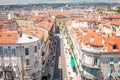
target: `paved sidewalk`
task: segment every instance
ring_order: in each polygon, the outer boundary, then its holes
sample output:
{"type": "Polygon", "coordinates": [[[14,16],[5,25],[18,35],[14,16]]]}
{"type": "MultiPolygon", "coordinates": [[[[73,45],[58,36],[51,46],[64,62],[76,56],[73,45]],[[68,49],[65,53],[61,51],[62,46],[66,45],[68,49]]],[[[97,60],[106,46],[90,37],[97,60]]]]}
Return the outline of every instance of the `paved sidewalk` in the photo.
{"type": "Polygon", "coordinates": [[[67,45],[67,41],[65,37],[64,38],[64,47],[65,51],[64,49],[65,53],[66,63],[67,74],[68,80],[77,80],[76,78],[76,74],[77,73],[73,72],[73,70],[70,64],[71,56],[69,55],[69,51],[68,51],[70,48],[68,44],[67,45]]]}

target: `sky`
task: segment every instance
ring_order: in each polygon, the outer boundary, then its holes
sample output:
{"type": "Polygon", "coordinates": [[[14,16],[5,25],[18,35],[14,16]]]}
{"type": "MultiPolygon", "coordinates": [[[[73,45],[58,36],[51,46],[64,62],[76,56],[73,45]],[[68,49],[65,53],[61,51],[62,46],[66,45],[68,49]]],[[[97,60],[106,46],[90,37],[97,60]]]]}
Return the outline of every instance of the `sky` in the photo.
{"type": "Polygon", "coordinates": [[[0,0],[0,5],[5,5],[18,4],[24,4],[37,3],[61,3],[74,2],[109,2],[110,3],[115,2],[120,3],[120,0],[0,0]]]}

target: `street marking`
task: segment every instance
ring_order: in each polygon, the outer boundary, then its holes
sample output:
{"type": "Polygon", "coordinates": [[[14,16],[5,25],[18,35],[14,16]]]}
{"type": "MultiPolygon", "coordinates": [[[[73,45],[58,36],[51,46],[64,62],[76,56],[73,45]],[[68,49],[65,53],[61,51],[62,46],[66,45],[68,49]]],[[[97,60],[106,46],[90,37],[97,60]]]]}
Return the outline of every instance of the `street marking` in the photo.
{"type": "Polygon", "coordinates": [[[61,69],[61,57],[59,57],[58,66],[59,69],[61,69]]]}

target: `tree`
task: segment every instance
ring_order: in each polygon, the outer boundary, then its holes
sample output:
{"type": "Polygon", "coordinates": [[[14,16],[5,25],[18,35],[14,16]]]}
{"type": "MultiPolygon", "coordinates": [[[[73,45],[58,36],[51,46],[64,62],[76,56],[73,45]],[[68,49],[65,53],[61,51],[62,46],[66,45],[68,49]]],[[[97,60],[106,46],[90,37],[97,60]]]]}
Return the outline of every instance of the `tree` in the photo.
{"type": "Polygon", "coordinates": [[[101,11],[98,13],[103,14],[103,12],[101,11]]]}
{"type": "Polygon", "coordinates": [[[116,12],[120,13],[120,6],[118,7],[117,8],[116,12]]]}
{"type": "Polygon", "coordinates": [[[73,48],[73,44],[70,44],[70,47],[73,51],[74,46],[73,48]]]}

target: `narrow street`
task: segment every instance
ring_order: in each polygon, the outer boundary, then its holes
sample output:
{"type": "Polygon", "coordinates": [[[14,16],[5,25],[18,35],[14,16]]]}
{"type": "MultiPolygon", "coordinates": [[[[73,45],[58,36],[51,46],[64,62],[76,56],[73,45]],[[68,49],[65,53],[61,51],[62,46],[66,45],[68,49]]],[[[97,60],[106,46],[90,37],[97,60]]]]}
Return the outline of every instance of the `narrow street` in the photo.
{"type": "Polygon", "coordinates": [[[60,40],[59,36],[56,36],[57,43],[56,46],[57,44],[56,49],[56,53],[55,60],[54,71],[53,80],[57,80],[55,79],[60,80],[61,78],[61,68],[59,68],[59,62],[60,64],[59,60],[60,61],[59,59],[61,55],[60,52],[61,54],[60,47],[60,40]]]}
{"type": "Polygon", "coordinates": [[[53,80],[65,80],[67,76],[66,69],[66,64],[65,60],[64,49],[63,36],[61,34],[56,36],[57,45],[56,50],[55,63],[54,71],[53,80]]]}

